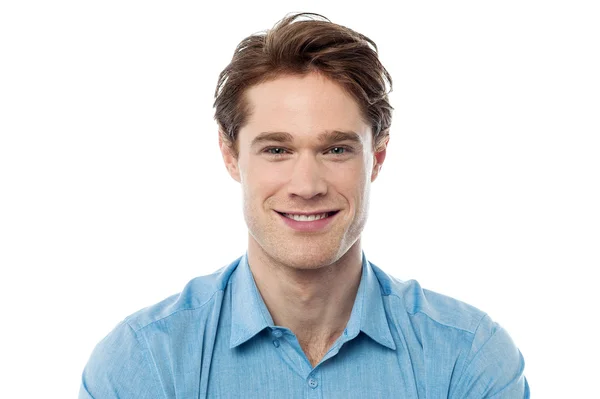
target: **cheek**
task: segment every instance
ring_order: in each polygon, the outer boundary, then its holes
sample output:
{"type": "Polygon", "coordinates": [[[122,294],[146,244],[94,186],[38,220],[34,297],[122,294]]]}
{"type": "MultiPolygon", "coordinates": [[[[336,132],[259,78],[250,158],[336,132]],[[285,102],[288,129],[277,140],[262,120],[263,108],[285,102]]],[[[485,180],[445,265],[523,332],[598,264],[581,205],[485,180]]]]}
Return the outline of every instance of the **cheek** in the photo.
{"type": "Polygon", "coordinates": [[[356,162],[349,162],[345,164],[335,165],[330,169],[331,175],[330,181],[337,186],[343,189],[344,192],[355,192],[359,193],[363,191],[368,180],[369,175],[367,172],[367,165],[359,160],[356,162]]]}
{"type": "Polygon", "coordinates": [[[274,195],[284,182],[286,173],[279,165],[258,161],[253,162],[247,162],[242,169],[242,185],[246,200],[257,201],[263,202],[268,198],[274,195]]]}

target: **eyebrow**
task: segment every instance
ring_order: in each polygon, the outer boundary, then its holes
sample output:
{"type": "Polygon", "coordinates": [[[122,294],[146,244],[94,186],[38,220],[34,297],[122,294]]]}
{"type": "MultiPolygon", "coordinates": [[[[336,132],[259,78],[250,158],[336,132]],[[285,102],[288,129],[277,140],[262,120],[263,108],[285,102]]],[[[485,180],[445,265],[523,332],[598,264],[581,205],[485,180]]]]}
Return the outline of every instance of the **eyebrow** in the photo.
{"type": "MultiPolygon", "coordinates": [[[[342,141],[350,141],[358,144],[362,144],[361,136],[355,132],[351,131],[329,130],[331,131],[326,131],[319,134],[318,139],[321,143],[330,143],[342,141]]],[[[252,140],[251,146],[253,147],[264,142],[272,142],[287,143],[295,141],[293,137],[290,133],[285,132],[262,132],[252,140]]]]}

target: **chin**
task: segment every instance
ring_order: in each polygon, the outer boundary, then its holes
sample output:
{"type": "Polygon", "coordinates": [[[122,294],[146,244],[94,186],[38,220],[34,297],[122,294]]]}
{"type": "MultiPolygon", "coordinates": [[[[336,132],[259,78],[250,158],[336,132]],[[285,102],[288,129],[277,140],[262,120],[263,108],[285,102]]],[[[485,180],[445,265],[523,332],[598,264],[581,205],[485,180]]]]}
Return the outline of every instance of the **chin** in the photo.
{"type": "Polygon", "coordinates": [[[248,217],[252,213],[246,213],[246,221],[249,229],[250,247],[253,247],[259,257],[270,260],[281,265],[300,270],[314,270],[332,265],[341,259],[358,242],[361,230],[354,226],[347,227],[340,219],[338,225],[323,234],[313,235],[306,235],[290,232],[287,227],[283,228],[279,223],[260,223],[254,218],[248,217]]]}
{"type": "Polygon", "coordinates": [[[340,244],[334,245],[330,245],[321,241],[308,242],[287,243],[274,246],[270,248],[263,247],[263,250],[272,258],[278,262],[292,268],[307,270],[312,270],[328,266],[339,260],[343,255],[340,244]]]}
{"type": "Polygon", "coordinates": [[[281,263],[291,268],[302,270],[313,270],[328,266],[335,262],[337,259],[333,257],[329,256],[325,256],[320,254],[315,254],[311,256],[302,255],[304,256],[295,257],[287,256],[282,259],[280,259],[281,263]]]}

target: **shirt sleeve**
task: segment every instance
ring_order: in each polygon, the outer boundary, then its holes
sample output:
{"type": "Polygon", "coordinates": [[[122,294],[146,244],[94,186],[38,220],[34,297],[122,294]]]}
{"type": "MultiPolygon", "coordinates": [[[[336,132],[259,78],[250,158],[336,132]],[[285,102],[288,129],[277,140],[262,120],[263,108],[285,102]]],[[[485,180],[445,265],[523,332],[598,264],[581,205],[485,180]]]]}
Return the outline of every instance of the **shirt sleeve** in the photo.
{"type": "Polygon", "coordinates": [[[465,362],[463,372],[459,374],[455,389],[451,389],[450,397],[458,399],[480,399],[484,398],[503,399],[529,399],[530,395],[528,383],[524,375],[524,359],[521,353],[505,330],[486,315],[480,323],[474,335],[473,341],[465,362]]]}
{"type": "Polygon", "coordinates": [[[132,328],[126,322],[122,322],[106,337],[96,346],[83,372],[79,395],[79,399],[101,399],[150,398],[154,399],[164,397],[150,361],[147,349],[141,344],[138,336],[132,328]]]}

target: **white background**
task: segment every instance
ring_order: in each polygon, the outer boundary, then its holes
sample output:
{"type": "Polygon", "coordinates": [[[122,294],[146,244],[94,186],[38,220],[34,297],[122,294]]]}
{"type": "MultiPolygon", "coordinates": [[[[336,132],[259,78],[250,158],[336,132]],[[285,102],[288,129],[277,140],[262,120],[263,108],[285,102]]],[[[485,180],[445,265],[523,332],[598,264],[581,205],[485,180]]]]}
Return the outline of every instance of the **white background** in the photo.
{"type": "Polygon", "coordinates": [[[587,398],[598,395],[598,289],[594,276],[600,265],[600,147],[599,10],[588,1],[398,2],[370,1],[355,4],[339,1],[216,2],[98,1],[5,1],[0,7],[0,275],[2,398],[64,398],[77,396],[81,372],[95,344],[128,314],[180,291],[189,279],[218,269],[243,253],[246,242],[238,185],[227,175],[218,151],[212,104],[218,73],[227,65],[239,40],[271,26],[291,11],[316,11],[375,40],[395,83],[391,99],[395,112],[387,161],[373,189],[370,220],[364,235],[364,248],[370,260],[399,279],[417,279],[424,287],[450,295],[483,309],[508,330],[526,358],[526,372],[535,398],[587,398]]]}

